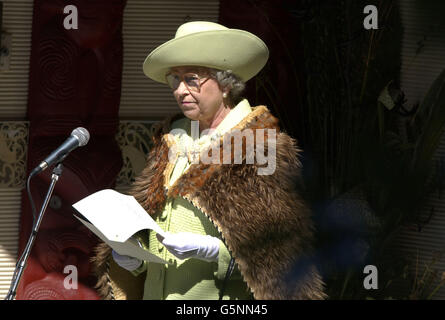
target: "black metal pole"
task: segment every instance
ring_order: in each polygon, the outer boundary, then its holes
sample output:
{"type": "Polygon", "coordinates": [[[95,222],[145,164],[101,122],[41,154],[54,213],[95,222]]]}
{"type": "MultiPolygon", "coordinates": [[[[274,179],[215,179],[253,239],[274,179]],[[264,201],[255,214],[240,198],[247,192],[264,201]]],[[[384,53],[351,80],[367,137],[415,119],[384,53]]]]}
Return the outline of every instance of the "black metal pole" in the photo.
{"type": "Polygon", "coordinates": [[[36,238],[37,234],[39,228],[45,212],[50,200],[56,184],[59,178],[62,173],[63,167],[61,163],[60,163],[53,169],[53,173],[51,178],[51,182],[43,204],[36,222],[33,226],[33,230],[22,255],[18,262],[17,261],[16,267],[10,288],[5,300],[14,300],[16,293],[17,288],[24,271],[30,254],[36,238]]]}

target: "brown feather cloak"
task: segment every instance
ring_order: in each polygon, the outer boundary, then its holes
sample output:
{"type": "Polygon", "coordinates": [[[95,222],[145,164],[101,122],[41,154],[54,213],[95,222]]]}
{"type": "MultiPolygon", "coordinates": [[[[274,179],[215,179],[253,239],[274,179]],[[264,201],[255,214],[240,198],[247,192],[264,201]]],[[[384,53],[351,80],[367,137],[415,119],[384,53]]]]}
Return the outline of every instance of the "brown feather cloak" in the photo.
{"type": "MultiPolygon", "coordinates": [[[[169,188],[168,180],[174,165],[168,161],[169,148],[174,144],[170,133],[172,122],[180,118],[182,114],[170,117],[154,126],[154,145],[149,154],[146,167],[134,183],[131,193],[150,215],[154,216],[162,210],[167,197],[175,197],[182,196],[203,212],[219,230],[241,273],[255,299],[325,299],[324,284],[312,259],[313,223],[311,217],[311,213],[301,195],[301,164],[298,158],[300,152],[294,139],[279,130],[278,121],[265,106],[257,106],[236,126],[217,141],[221,157],[223,153],[223,142],[236,128],[242,131],[249,128],[254,133],[259,129],[276,129],[276,168],[272,175],[259,175],[257,170],[265,165],[246,163],[246,144],[243,145],[242,164],[215,164],[195,163],[169,188]]],[[[144,283],[143,275],[135,278],[126,271],[118,267],[110,256],[110,248],[102,243],[97,249],[97,254],[93,260],[97,276],[99,293],[105,299],[141,299],[144,283]]],[[[234,148],[232,144],[225,144],[231,148],[232,161],[234,158],[234,148]]],[[[266,136],[263,150],[268,151],[268,141],[266,136]]]]}

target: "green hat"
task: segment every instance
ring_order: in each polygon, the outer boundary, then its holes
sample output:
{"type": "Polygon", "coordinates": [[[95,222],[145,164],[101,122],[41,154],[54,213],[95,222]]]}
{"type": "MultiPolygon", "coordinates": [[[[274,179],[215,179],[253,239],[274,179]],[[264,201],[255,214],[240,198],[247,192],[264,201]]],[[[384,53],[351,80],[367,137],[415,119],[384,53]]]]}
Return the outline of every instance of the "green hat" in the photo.
{"type": "Polygon", "coordinates": [[[203,21],[196,21],[183,24],[179,27],[174,38],[157,47],[148,55],[143,64],[143,70],[146,76],[160,83],[166,83],[165,75],[171,67],[184,66],[200,66],[224,70],[230,70],[244,81],[251,79],[263,68],[267,61],[269,54],[268,48],[262,40],[253,34],[243,30],[231,29],[216,23],[203,21]]]}

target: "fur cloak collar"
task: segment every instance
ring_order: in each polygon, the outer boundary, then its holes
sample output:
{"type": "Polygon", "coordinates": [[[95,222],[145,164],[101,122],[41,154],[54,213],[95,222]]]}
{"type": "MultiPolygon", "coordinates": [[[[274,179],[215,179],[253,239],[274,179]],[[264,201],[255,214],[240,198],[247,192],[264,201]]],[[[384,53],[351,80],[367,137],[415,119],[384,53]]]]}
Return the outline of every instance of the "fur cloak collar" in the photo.
{"type": "MultiPolygon", "coordinates": [[[[301,165],[298,159],[299,150],[294,139],[279,130],[278,121],[265,106],[257,106],[236,126],[217,141],[222,155],[224,138],[235,129],[243,130],[276,129],[276,169],[272,175],[258,175],[258,169],[264,165],[246,163],[246,149],[244,144],[241,164],[217,164],[193,163],[169,188],[169,178],[174,165],[168,158],[169,148],[175,143],[170,134],[171,123],[184,115],[178,114],[154,126],[154,145],[149,154],[146,167],[136,180],[130,193],[145,209],[150,215],[154,216],[159,213],[168,197],[184,197],[203,212],[219,230],[243,277],[256,299],[325,299],[322,280],[311,257],[313,234],[313,226],[310,211],[301,196],[301,165]]],[[[98,288],[103,298],[109,298],[112,293],[111,287],[119,282],[110,276],[109,267],[110,250],[103,243],[98,249],[94,262],[99,277],[98,288]]],[[[268,148],[266,136],[264,150],[268,148]]],[[[131,297],[124,293],[125,298],[131,297]]]]}

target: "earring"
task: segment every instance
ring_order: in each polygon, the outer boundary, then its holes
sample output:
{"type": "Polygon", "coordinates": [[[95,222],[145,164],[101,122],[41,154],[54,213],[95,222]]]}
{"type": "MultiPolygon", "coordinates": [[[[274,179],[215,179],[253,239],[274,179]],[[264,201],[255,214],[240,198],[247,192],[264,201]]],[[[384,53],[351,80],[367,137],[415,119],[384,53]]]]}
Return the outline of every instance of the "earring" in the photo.
{"type": "Polygon", "coordinates": [[[225,91],[222,95],[223,98],[227,98],[227,94],[225,91]]]}

